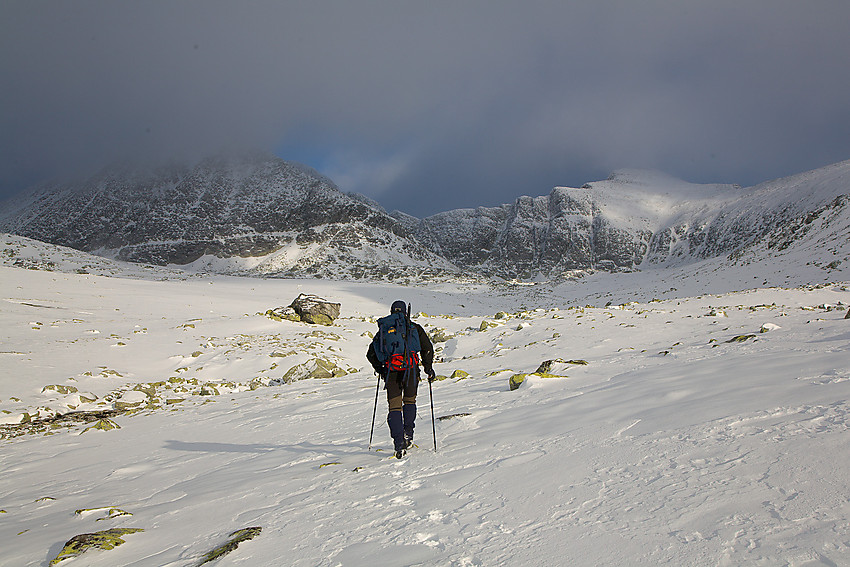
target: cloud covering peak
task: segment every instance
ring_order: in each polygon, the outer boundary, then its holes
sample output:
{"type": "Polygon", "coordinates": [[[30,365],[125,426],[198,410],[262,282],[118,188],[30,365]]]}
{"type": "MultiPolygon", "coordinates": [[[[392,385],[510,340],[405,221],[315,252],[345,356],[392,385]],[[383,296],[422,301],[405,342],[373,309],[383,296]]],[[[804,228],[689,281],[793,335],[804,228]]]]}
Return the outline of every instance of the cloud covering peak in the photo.
{"type": "Polygon", "coordinates": [[[0,189],[6,193],[71,168],[88,168],[127,155],[158,157],[196,157],[228,147],[255,146],[278,152],[284,159],[299,159],[331,176],[344,190],[357,191],[419,217],[448,208],[505,203],[522,194],[543,194],[556,185],[574,185],[606,176],[617,167],[657,168],[692,181],[753,183],[850,158],[850,79],[844,62],[850,43],[844,24],[850,19],[850,3],[826,0],[804,4],[783,0],[756,0],[743,4],[724,0],[715,2],[437,2],[410,5],[393,2],[147,2],[143,3],[12,1],[0,5],[0,70],[5,87],[0,92],[0,189]]]}

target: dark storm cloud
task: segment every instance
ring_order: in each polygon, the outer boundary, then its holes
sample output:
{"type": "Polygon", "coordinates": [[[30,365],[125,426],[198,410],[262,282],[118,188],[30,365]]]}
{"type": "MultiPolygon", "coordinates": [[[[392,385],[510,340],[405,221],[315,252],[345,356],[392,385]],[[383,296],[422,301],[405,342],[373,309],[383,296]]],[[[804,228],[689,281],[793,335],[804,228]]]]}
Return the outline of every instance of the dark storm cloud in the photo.
{"type": "Polygon", "coordinates": [[[26,183],[75,168],[85,169],[127,155],[192,157],[230,147],[257,146],[310,162],[347,189],[365,193],[387,206],[421,216],[454,207],[507,203],[521,194],[545,194],[555,185],[581,185],[621,167],[658,168],[691,181],[753,183],[850,158],[850,78],[845,61],[850,49],[850,4],[843,0],[660,1],[504,2],[112,2],[7,2],[0,4],[0,183],[7,194],[26,183]]]}

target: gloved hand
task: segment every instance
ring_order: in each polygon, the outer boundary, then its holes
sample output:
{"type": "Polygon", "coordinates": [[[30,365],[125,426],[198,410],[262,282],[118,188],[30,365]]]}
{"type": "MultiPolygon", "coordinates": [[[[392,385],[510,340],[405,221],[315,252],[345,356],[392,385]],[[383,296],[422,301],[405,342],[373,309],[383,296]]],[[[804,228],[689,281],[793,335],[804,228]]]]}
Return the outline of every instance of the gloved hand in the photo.
{"type": "Polygon", "coordinates": [[[435,380],[436,376],[435,372],[432,367],[431,369],[426,369],[426,375],[427,373],[429,383],[431,383],[435,380]]]}

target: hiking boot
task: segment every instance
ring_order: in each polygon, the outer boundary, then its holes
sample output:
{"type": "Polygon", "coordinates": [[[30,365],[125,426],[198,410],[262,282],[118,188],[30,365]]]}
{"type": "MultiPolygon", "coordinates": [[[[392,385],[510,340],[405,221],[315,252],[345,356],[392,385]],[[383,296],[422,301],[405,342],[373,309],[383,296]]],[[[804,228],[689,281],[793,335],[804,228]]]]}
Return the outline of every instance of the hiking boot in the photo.
{"type": "Polygon", "coordinates": [[[404,446],[406,449],[411,447],[413,444],[413,440],[416,415],[416,404],[403,404],[402,416],[403,414],[403,424],[404,446]]]}
{"type": "Polygon", "coordinates": [[[406,445],[403,427],[402,411],[393,410],[389,412],[388,419],[388,423],[391,436],[393,440],[394,450],[397,453],[406,449],[406,445]]]}
{"type": "Polygon", "coordinates": [[[394,455],[396,459],[401,459],[405,456],[406,452],[405,450],[399,450],[395,452],[395,455],[394,455]]]}

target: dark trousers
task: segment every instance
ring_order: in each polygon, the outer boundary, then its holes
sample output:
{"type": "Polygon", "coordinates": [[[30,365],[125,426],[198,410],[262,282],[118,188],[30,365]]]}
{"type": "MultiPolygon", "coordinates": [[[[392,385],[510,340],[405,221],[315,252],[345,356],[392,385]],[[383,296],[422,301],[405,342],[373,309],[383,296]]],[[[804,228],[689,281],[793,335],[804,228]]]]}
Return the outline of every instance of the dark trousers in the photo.
{"type": "Polygon", "coordinates": [[[404,372],[390,372],[386,380],[386,386],[388,403],[390,411],[401,410],[404,404],[415,404],[417,394],[419,379],[419,367],[410,370],[406,383],[404,383],[404,372]]]}
{"type": "Polygon", "coordinates": [[[404,447],[404,438],[412,439],[416,415],[416,398],[419,380],[419,367],[409,370],[406,382],[404,372],[390,372],[386,380],[386,386],[389,411],[387,420],[394,443],[395,449],[399,450],[404,447]]]}

